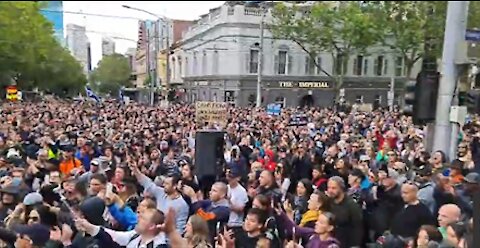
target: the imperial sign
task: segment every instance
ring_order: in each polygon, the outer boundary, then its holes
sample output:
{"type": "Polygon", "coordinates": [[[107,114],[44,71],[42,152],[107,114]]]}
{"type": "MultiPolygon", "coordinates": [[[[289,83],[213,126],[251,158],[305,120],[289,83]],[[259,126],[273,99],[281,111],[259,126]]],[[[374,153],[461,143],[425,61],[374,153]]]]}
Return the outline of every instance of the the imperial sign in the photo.
{"type": "Polygon", "coordinates": [[[329,83],[327,82],[281,82],[283,81],[279,82],[279,87],[284,88],[329,88],[329,83]]]}

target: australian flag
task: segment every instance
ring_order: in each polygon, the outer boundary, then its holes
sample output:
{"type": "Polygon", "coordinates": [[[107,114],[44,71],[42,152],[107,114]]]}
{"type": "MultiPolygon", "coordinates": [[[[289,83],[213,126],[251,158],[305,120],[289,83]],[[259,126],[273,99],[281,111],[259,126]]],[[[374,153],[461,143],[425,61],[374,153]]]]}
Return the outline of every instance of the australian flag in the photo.
{"type": "Polygon", "coordinates": [[[100,97],[95,94],[88,86],[85,86],[86,93],[87,97],[94,99],[98,104],[100,101],[100,97]]]}

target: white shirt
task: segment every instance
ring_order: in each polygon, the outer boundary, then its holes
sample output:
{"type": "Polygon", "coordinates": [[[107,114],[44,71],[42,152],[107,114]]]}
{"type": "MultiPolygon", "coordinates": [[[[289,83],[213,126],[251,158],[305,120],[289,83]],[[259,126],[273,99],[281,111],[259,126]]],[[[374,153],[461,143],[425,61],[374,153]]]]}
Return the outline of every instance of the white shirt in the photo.
{"type": "MultiPolygon", "coordinates": [[[[238,184],[235,188],[231,188],[230,184],[229,186],[228,184],[228,196],[230,199],[230,204],[235,206],[236,207],[244,207],[248,201],[248,195],[246,190],[242,185],[238,184]]],[[[239,213],[232,211],[230,213],[228,224],[229,227],[240,227],[243,225],[244,219],[244,213],[239,213]]]]}

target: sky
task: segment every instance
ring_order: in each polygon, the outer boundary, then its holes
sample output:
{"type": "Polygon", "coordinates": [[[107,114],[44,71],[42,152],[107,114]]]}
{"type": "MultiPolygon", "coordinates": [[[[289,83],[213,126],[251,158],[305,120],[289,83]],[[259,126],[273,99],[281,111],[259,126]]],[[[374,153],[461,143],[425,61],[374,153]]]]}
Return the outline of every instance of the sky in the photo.
{"type": "Polygon", "coordinates": [[[200,1],[196,2],[190,1],[153,1],[151,2],[143,1],[63,1],[63,8],[65,12],[78,12],[85,13],[85,15],[68,13],[64,13],[64,32],[66,35],[66,25],[70,23],[86,26],[87,34],[91,44],[92,60],[92,64],[94,68],[101,59],[101,44],[102,36],[117,37],[125,38],[128,40],[115,39],[117,53],[125,53],[128,48],[132,47],[136,47],[136,42],[130,40],[137,40],[138,34],[138,20],[149,19],[153,21],[154,17],[148,14],[121,7],[124,5],[147,10],[152,13],[174,19],[187,20],[193,20],[198,19],[200,15],[207,13],[211,9],[222,5],[225,1],[200,1]],[[127,18],[115,18],[95,16],[88,14],[99,14],[112,16],[129,17],[127,18]]]}

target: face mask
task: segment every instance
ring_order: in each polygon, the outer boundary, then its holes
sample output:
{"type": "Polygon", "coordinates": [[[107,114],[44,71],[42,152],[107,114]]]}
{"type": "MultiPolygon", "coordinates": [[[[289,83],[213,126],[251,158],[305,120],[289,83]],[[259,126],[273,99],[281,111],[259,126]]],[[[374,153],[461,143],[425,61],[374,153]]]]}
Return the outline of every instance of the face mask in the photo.
{"type": "Polygon", "coordinates": [[[11,185],[14,187],[16,187],[20,186],[21,182],[22,184],[22,179],[20,178],[13,178],[12,181],[11,185]]]}

